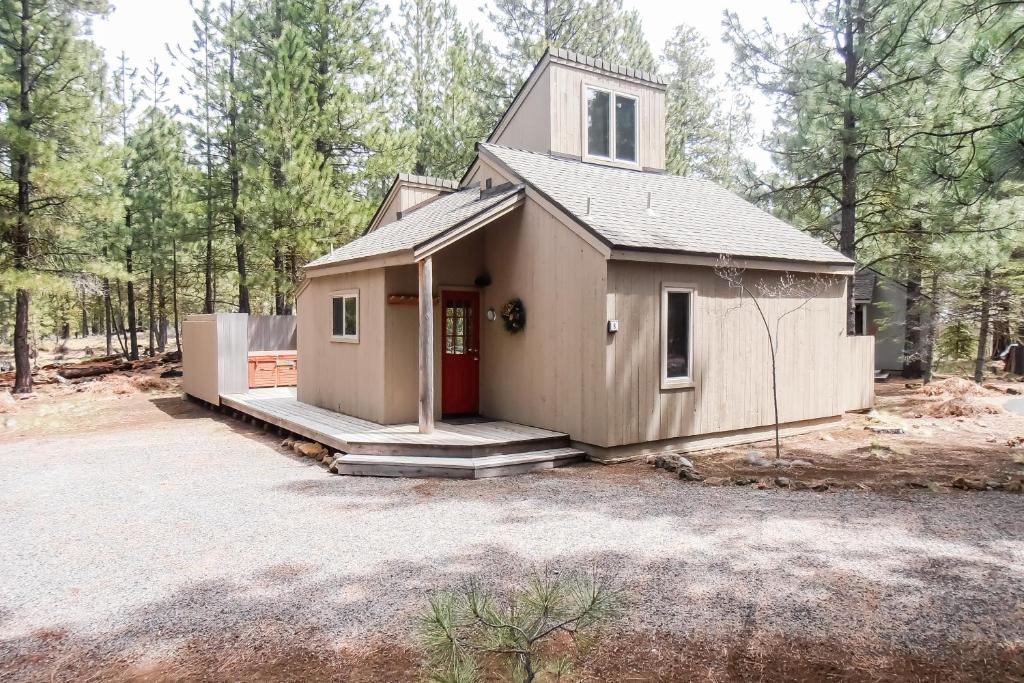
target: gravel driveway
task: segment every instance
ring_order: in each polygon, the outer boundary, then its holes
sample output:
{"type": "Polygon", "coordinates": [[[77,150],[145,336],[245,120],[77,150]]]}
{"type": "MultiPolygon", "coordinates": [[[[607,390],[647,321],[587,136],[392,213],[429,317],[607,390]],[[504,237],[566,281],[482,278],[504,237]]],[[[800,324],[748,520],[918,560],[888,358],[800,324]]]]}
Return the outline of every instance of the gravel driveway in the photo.
{"type": "Polygon", "coordinates": [[[849,491],[824,494],[683,485],[669,476],[635,464],[606,468],[584,465],[519,477],[477,481],[397,480],[341,477],[279,450],[276,440],[243,424],[201,410],[177,407],[176,399],[161,399],[165,416],[144,428],[0,442],[0,664],[24,655],[53,632],[77,647],[124,659],[158,656],[192,637],[229,633],[257,639],[264,629],[317,635],[337,643],[408,637],[411,615],[423,607],[426,592],[478,573],[499,582],[538,562],[585,567],[597,565],[630,586],[626,629],[724,637],[761,632],[821,639],[874,638],[912,649],[949,641],[1023,642],[1024,632],[1024,497],[1001,493],[908,494],[896,497],[849,491]]]}

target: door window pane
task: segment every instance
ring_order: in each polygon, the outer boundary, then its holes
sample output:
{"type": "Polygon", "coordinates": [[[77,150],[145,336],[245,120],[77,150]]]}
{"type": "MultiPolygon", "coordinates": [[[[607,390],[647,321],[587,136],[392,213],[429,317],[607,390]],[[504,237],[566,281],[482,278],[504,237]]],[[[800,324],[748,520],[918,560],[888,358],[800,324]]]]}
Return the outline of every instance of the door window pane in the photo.
{"type": "Polygon", "coordinates": [[[666,314],[666,373],[668,378],[682,378],[689,377],[689,368],[690,350],[689,346],[690,332],[690,292],[666,292],[667,299],[666,314]]]}
{"type": "Polygon", "coordinates": [[[617,95],[615,99],[616,107],[615,126],[616,130],[615,147],[615,159],[636,162],[636,99],[617,95]]]}
{"type": "Polygon", "coordinates": [[[610,120],[611,114],[610,101],[611,97],[609,93],[595,90],[587,89],[587,128],[588,154],[596,156],[610,157],[610,120]]]}

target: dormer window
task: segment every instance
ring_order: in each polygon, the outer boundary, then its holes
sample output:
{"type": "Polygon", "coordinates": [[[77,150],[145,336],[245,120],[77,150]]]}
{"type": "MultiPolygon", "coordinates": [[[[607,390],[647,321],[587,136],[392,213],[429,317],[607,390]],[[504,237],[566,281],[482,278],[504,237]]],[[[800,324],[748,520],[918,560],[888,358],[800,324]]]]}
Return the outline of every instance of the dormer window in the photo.
{"type": "Polygon", "coordinates": [[[586,109],[585,138],[586,159],[623,162],[637,164],[637,97],[589,86],[585,86],[586,109]]]}

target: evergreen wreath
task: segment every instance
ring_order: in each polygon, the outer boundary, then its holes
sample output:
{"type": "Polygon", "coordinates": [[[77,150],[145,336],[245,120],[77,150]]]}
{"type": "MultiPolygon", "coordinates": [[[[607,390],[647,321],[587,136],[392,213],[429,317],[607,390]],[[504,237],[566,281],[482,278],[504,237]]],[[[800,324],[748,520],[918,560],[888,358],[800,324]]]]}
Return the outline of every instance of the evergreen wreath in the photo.
{"type": "Polygon", "coordinates": [[[502,307],[501,316],[504,322],[505,329],[509,332],[514,334],[520,331],[525,327],[526,319],[526,313],[522,301],[518,298],[513,298],[502,307]]]}

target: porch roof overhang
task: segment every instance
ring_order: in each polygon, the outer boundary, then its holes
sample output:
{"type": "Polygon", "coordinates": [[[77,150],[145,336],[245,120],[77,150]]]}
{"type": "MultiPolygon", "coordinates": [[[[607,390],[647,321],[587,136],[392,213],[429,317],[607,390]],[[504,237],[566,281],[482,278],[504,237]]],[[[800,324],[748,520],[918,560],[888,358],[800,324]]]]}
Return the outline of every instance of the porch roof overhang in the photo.
{"type": "Polygon", "coordinates": [[[439,251],[522,206],[525,201],[526,190],[524,185],[506,184],[482,190],[474,186],[452,194],[412,213],[402,220],[384,226],[305,266],[306,277],[310,278],[382,267],[413,264],[439,251]]]}
{"type": "Polygon", "coordinates": [[[471,234],[519,208],[525,203],[525,186],[519,185],[514,193],[483,211],[455,226],[415,246],[412,251],[413,259],[419,261],[440,251],[452,244],[471,234]]]}

